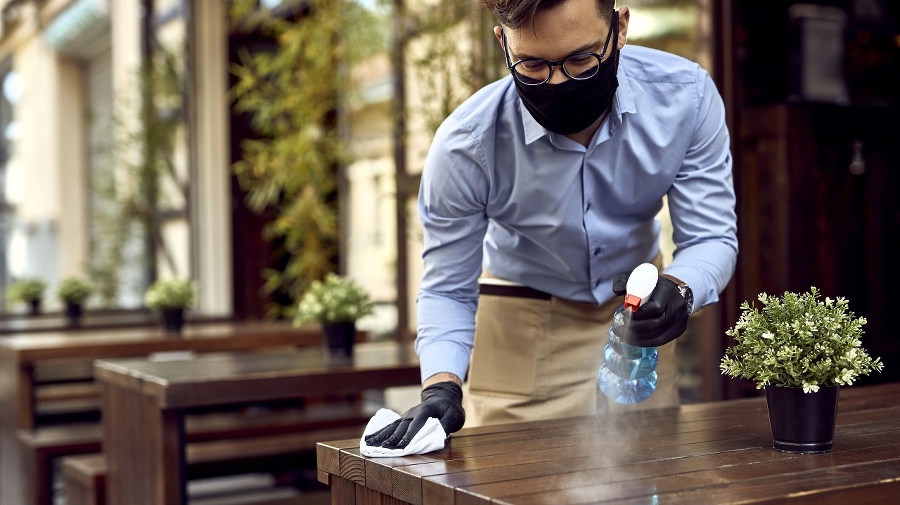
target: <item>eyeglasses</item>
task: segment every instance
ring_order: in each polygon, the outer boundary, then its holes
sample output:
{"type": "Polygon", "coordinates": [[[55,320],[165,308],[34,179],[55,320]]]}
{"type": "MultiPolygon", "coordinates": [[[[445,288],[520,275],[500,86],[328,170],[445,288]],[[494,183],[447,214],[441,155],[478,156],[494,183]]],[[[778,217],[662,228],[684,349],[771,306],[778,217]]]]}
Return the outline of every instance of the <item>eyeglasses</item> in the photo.
{"type": "MultiPolygon", "coordinates": [[[[576,80],[585,80],[595,76],[599,71],[599,66],[605,55],[615,26],[611,26],[604,44],[602,52],[598,54],[593,52],[578,52],[571,54],[559,61],[549,61],[542,58],[528,58],[520,60],[513,64],[510,61],[505,30],[501,31],[503,40],[504,54],[507,65],[516,79],[523,84],[532,86],[543,84],[551,79],[554,66],[559,66],[568,78],[576,80]]],[[[612,22],[617,23],[617,15],[612,22]]]]}

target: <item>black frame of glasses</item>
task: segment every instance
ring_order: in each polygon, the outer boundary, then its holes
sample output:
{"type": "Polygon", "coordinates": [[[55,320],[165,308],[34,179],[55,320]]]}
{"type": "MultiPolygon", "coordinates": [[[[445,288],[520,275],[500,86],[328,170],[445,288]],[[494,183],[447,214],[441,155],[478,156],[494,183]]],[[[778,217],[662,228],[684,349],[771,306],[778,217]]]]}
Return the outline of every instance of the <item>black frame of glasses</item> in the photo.
{"type": "Polygon", "coordinates": [[[553,72],[553,67],[559,66],[567,77],[574,80],[586,80],[596,76],[599,72],[599,65],[603,63],[613,31],[617,31],[618,17],[618,12],[614,11],[612,21],[602,50],[599,54],[592,52],[583,51],[570,54],[561,60],[555,61],[551,61],[541,58],[527,58],[511,63],[508,51],[508,44],[505,32],[505,29],[501,28],[501,35],[503,43],[503,50],[507,67],[512,73],[516,80],[525,85],[534,86],[543,84],[547,82],[552,78],[553,72]],[[573,57],[590,55],[598,59],[598,63],[597,70],[591,75],[586,77],[574,76],[569,73],[564,64],[568,60],[573,57]],[[522,78],[534,81],[514,69],[522,63],[540,61],[544,63],[550,69],[547,76],[543,81],[535,82],[528,82],[522,78]]]}

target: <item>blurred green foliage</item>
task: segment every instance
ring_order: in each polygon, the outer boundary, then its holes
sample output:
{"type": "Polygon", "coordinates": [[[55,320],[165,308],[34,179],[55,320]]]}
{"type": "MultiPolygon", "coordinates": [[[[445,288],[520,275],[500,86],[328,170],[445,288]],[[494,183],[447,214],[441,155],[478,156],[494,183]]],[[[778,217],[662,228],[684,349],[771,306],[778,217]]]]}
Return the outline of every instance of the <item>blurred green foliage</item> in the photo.
{"type": "Polygon", "coordinates": [[[336,196],[339,169],[350,162],[350,150],[340,132],[339,123],[343,102],[350,90],[349,68],[367,56],[386,49],[386,19],[350,0],[311,0],[287,15],[257,10],[255,0],[237,0],[232,3],[230,15],[238,31],[260,31],[277,43],[277,50],[252,53],[245,47],[239,52],[240,62],[230,69],[238,80],[229,92],[236,112],[252,114],[252,125],[259,138],[244,140],[241,145],[242,158],[232,166],[246,194],[249,207],[256,212],[275,211],[265,230],[266,238],[280,249],[274,253],[287,259],[283,267],[264,271],[266,293],[286,294],[292,303],[271,306],[268,311],[271,316],[290,316],[299,297],[311,283],[333,270],[340,234],[336,196]]]}

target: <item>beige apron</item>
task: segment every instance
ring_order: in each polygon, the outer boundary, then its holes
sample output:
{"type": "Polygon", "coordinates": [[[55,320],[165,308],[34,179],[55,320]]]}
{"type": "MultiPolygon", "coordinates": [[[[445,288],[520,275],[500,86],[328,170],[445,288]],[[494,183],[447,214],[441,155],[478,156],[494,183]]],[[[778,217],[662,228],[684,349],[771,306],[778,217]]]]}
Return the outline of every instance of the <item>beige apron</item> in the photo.
{"type": "MultiPolygon", "coordinates": [[[[476,318],[475,342],[463,398],[467,427],[514,422],[592,415],[598,412],[677,406],[679,402],[676,381],[675,340],[659,348],[657,389],[649,399],[636,405],[622,405],[607,401],[597,385],[597,376],[614,311],[621,303],[619,296],[601,306],[553,297],[549,300],[490,295],[480,295],[476,318]]],[[[494,277],[486,272],[484,277],[494,277]]]]}

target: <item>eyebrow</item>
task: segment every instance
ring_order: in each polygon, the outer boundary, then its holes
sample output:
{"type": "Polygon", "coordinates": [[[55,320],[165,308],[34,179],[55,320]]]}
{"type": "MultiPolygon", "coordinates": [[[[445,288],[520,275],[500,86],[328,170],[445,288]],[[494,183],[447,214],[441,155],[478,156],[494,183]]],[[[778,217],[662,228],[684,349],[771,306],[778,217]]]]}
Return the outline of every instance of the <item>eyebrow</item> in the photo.
{"type": "MultiPolygon", "coordinates": [[[[594,52],[590,50],[603,45],[605,38],[602,40],[598,40],[583,45],[577,48],[563,57],[563,59],[573,54],[585,52],[594,52]]],[[[547,60],[548,59],[527,54],[514,53],[511,49],[509,55],[519,61],[527,59],[543,59],[547,60]]]]}

